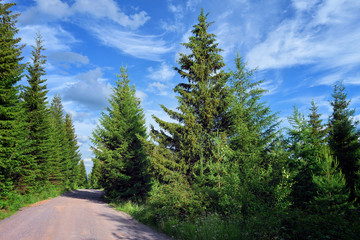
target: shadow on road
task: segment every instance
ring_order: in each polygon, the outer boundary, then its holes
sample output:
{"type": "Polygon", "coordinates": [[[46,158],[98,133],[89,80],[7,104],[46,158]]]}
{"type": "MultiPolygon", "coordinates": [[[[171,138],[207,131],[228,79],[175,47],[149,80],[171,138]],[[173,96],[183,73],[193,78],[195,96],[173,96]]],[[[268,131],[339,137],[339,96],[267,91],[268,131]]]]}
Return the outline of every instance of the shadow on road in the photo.
{"type": "Polygon", "coordinates": [[[62,195],[62,197],[66,197],[71,198],[88,200],[97,203],[104,203],[104,192],[100,190],[88,189],[81,189],[79,190],[75,190],[67,192],[62,195]]]}

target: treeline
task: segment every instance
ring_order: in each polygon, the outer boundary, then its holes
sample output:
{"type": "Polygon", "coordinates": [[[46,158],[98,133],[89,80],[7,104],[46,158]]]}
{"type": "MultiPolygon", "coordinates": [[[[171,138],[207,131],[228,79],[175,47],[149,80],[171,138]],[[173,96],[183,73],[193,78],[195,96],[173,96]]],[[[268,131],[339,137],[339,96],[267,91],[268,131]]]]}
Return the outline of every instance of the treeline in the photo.
{"type": "Polygon", "coordinates": [[[301,113],[295,108],[293,115],[289,117],[290,128],[280,129],[278,117],[261,98],[265,92],[261,87],[262,82],[254,79],[254,71],[248,69],[239,55],[235,57],[236,70],[225,71],[225,65],[214,34],[207,32],[211,25],[202,11],[187,43],[182,44],[189,53],[181,53],[175,70],[184,80],[174,88],[179,103],[175,110],[160,106],[175,122],[167,122],[153,115],[160,129],[151,127],[150,139],[145,130],[144,114],[139,101],[135,96],[135,87],[130,87],[127,71],[123,66],[110,99],[110,105],[102,115],[98,127],[93,133],[94,164],[89,182],[95,187],[103,187],[108,197],[117,201],[132,200],[135,206],[130,211],[128,202],[127,209],[144,222],[155,224],[167,233],[181,239],[355,239],[360,235],[359,190],[360,149],[358,123],[354,119],[354,111],[349,108],[350,101],[341,82],[335,85],[331,103],[333,110],[327,123],[323,122],[316,103],[312,102],[308,117],[301,113]]]}
{"type": "Polygon", "coordinates": [[[42,194],[47,191],[61,191],[85,185],[87,181],[84,163],[82,162],[77,143],[77,139],[71,116],[65,113],[59,95],[55,95],[49,105],[47,99],[46,79],[44,79],[46,58],[43,54],[44,48],[41,37],[38,33],[35,39],[30,63],[23,64],[22,50],[24,46],[20,44],[21,39],[16,37],[17,32],[16,23],[17,14],[12,14],[10,9],[14,3],[0,3],[0,211],[3,212],[15,210],[17,206],[24,204],[25,198],[42,194]],[[28,83],[25,87],[18,84],[24,76],[28,83]]]}

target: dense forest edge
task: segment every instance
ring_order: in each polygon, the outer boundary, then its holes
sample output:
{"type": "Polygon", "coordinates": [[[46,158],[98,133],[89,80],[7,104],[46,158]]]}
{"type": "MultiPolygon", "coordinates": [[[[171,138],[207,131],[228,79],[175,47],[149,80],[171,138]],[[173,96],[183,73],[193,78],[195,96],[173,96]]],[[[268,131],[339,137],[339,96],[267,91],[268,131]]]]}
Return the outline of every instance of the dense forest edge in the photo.
{"type": "Polygon", "coordinates": [[[234,56],[235,69],[227,71],[215,35],[208,32],[212,23],[208,21],[208,15],[201,11],[188,42],[181,44],[187,49],[187,53],[180,53],[175,70],[182,80],[174,89],[178,103],[176,110],[161,106],[173,121],[169,123],[153,115],[158,126],[146,131],[145,117],[140,101],[135,95],[135,87],[130,84],[130,78],[126,67],[121,67],[108,106],[103,112],[92,135],[93,167],[88,180],[77,144],[77,139],[70,115],[64,113],[60,96],[56,95],[49,104],[47,98],[43,50],[41,35],[36,35],[31,64],[22,64],[20,39],[15,37],[17,15],[11,13],[12,4],[5,4],[0,1],[0,165],[0,219],[19,208],[25,203],[58,195],[65,191],[81,187],[99,188],[104,189],[106,199],[115,207],[130,214],[139,220],[177,239],[356,239],[360,234],[360,137],[359,124],[354,118],[355,110],[350,108],[344,84],[340,81],[335,84],[330,103],[333,108],[326,123],[318,112],[317,102],[311,101],[308,113],[302,113],[295,107],[292,115],[288,117],[290,127],[282,129],[278,116],[262,98],[266,91],[261,88],[262,81],[254,79],[255,70],[248,69],[240,54],[234,56]],[[17,85],[24,75],[28,80],[28,86],[17,85]]]}
{"type": "Polygon", "coordinates": [[[78,142],[71,116],[64,111],[60,95],[55,95],[49,104],[47,97],[46,79],[42,78],[46,75],[44,66],[47,58],[43,55],[44,48],[41,35],[35,36],[35,42],[31,56],[31,63],[22,64],[22,50],[24,46],[20,44],[21,39],[14,37],[18,31],[15,25],[18,14],[12,14],[11,8],[14,4],[0,2],[0,220],[16,212],[20,208],[38,201],[57,196],[68,190],[87,186],[87,177],[84,163],[79,152],[78,142]],[[24,86],[17,84],[24,76],[27,80],[28,85],[24,86]]]}

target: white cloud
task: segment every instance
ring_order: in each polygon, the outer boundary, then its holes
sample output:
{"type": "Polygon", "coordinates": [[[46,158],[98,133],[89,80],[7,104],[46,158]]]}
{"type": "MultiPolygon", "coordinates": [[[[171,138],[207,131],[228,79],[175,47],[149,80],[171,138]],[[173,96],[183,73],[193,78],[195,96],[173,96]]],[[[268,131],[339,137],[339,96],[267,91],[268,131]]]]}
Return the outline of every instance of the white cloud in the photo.
{"type": "Polygon", "coordinates": [[[102,79],[103,74],[100,68],[96,68],[85,73],[78,74],[75,78],[77,81],[69,86],[64,90],[64,100],[70,101],[74,101],[83,105],[90,109],[97,110],[102,110],[108,103],[107,97],[112,93],[112,89],[111,85],[102,79]]]}
{"type": "Polygon", "coordinates": [[[164,62],[163,61],[159,67],[160,68],[154,69],[151,67],[148,68],[149,73],[148,77],[151,79],[159,81],[168,81],[172,79],[175,75],[175,70],[173,70],[171,66],[168,65],[164,62]]]}
{"type": "Polygon", "coordinates": [[[100,39],[105,45],[116,48],[120,50],[124,53],[138,58],[156,61],[160,61],[163,54],[170,52],[173,48],[166,45],[166,42],[158,36],[150,35],[141,35],[135,34],[131,32],[122,31],[117,28],[113,27],[96,26],[91,26],[90,29],[96,37],[100,39]]]}

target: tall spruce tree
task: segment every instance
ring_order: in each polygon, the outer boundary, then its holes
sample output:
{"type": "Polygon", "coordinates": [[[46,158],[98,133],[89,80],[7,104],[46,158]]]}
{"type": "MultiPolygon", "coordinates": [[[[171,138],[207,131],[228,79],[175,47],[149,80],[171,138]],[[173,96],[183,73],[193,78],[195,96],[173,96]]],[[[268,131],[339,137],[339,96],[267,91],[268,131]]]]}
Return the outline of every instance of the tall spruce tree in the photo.
{"type": "Polygon", "coordinates": [[[47,107],[47,99],[46,95],[48,91],[45,82],[47,80],[42,78],[45,74],[44,66],[46,62],[46,57],[41,53],[45,50],[42,44],[42,38],[40,34],[38,34],[35,39],[36,44],[33,48],[32,55],[32,63],[27,66],[28,75],[27,76],[29,86],[26,86],[22,95],[23,97],[27,125],[29,146],[28,145],[29,157],[33,157],[33,163],[35,166],[32,170],[34,176],[32,185],[35,181],[40,185],[44,185],[48,179],[48,173],[50,153],[50,127],[49,110],[47,107]]]}
{"type": "Polygon", "coordinates": [[[97,159],[101,162],[102,168],[102,184],[107,195],[111,197],[137,200],[143,198],[148,191],[149,181],[147,174],[147,158],[143,143],[140,138],[146,139],[146,132],[144,114],[139,101],[135,96],[135,88],[130,86],[127,69],[121,66],[121,72],[116,82],[116,87],[113,88],[113,93],[109,100],[110,105],[102,115],[99,126],[94,130],[92,141],[94,145],[93,151],[97,159]]]}
{"type": "Polygon", "coordinates": [[[334,91],[332,95],[333,99],[331,102],[331,106],[333,107],[333,111],[330,117],[328,129],[329,129],[329,137],[328,141],[335,158],[336,158],[345,177],[347,185],[350,191],[350,200],[355,199],[355,193],[356,173],[359,169],[360,149],[360,141],[359,143],[360,134],[357,128],[358,122],[353,120],[355,110],[349,108],[350,100],[347,100],[347,95],[345,92],[345,88],[342,82],[338,82],[334,87],[334,91]]]}
{"type": "Polygon", "coordinates": [[[22,143],[21,139],[23,128],[21,110],[19,102],[18,88],[16,85],[21,78],[24,67],[20,62],[22,59],[21,54],[22,46],[18,45],[21,39],[15,36],[19,30],[16,27],[17,18],[18,14],[12,14],[11,8],[15,3],[4,3],[0,0],[0,198],[3,197],[13,189],[14,182],[19,175],[21,161],[22,151],[22,143]]]}
{"type": "MultiPolygon", "coordinates": [[[[178,61],[179,67],[174,68],[182,78],[188,81],[180,83],[175,87],[174,91],[179,94],[178,99],[179,105],[176,111],[171,110],[162,105],[163,110],[173,119],[178,123],[172,123],[164,121],[153,115],[155,120],[161,128],[161,130],[156,130],[152,127],[152,137],[162,149],[158,149],[157,155],[152,157],[152,165],[157,166],[161,172],[166,172],[170,168],[174,168],[187,176],[189,180],[193,178],[195,169],[195,165],[200,163],[204,164],[211,159],[214,146],[213,138],[220,133],[226,133],[229,129],[229,121],[228,110],[230,105],[229,98],[230,92],[226,84],[230,75],[222,70],[225,65],[222,57],[219,53],[222,51],[216,42],[215,35],[207,32],[211,24],[207,21],[207,17],[202,10],[198,18],[198,24],[194,25],[192,32],[193,36],[189,37],[189,42],[181,44],[191,52],[188,54],[181,53],[178,61]],[[166,155],[173,156],[170,160],[174,163],[164,161],[166,155]]],[[[157,173],[160,175],[166,173],[157,173]]]]}
{"type": "Polygon", "coordinates": [[[77,137],[75,133],[75,129],[72,120],[71,116],[68,114],[66,114],[65,119],[65,128],[66,138],[67,160],[67,167],[69,187],[72,189],[77,185],[77,180],[78,182],[77,175],[78,171],[77,166],[79,163],[81,159],[81,155],[79,150],[78,141],[77,137]]]}
{"type": "Polygon", "coordinates": [[[60,95],[55,95],[52,100],[50,107],[51,136],[50,134],[51,151],[50,164],[48,171],[49,171],[49,177],[52,184],[61,185],[65,183],[67,178],[69,175],[69,161],[67,151],[67,146],[65,124],[64,111],[60,95]]]}

